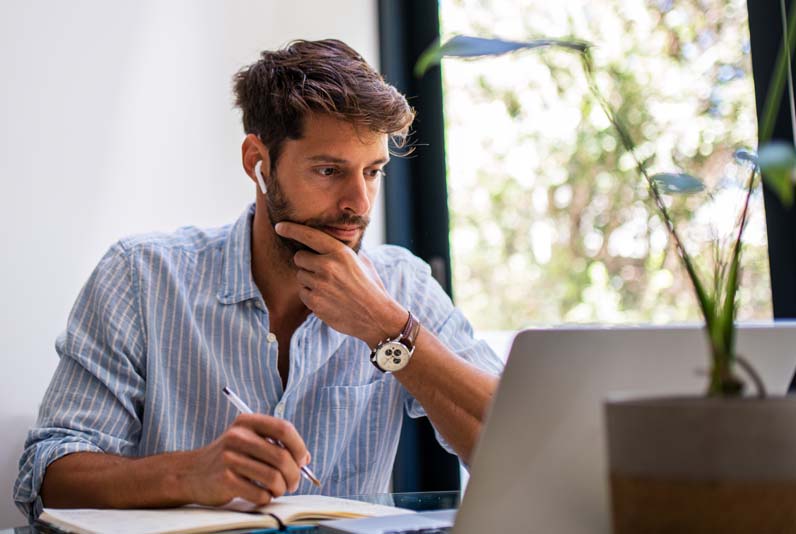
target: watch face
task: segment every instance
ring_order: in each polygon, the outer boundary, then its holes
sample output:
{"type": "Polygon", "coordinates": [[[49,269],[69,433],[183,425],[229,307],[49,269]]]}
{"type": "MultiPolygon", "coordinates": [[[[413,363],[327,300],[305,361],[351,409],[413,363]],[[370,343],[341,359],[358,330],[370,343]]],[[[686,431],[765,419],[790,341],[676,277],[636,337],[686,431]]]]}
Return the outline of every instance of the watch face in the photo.
{"type": "Polygon", "coordinates": [[[400,343],[396,342],[388,342],[381,346],[377,351],[376,356],[377,362],[380,368],[386,371],[392,372],[402,369],[408,362],[411,354],[407,347],[400,343]]]}

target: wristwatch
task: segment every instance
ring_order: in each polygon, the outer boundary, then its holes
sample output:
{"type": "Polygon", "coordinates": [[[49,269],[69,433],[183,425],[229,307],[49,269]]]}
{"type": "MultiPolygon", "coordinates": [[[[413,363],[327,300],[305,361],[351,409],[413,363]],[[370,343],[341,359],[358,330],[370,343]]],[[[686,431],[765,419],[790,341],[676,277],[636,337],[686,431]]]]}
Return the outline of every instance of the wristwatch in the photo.
{"type": "Polygon", "coordinates": [[[420,324],[410,311],[408,319],[404,327],[397,337],[391,339],[389,338],[382,341],[371,351],[370,360],[381,372],[394,372],[403,369],[409,362],[414,351],[415,346],[415,342],[420,330],[420,324]]]}

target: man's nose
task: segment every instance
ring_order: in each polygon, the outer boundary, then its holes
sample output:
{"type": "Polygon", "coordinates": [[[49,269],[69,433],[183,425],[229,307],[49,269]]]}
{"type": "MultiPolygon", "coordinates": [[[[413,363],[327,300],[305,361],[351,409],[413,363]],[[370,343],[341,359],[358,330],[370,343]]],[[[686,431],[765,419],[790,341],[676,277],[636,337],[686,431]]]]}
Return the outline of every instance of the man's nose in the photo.
{"type": "Polygon", "coordinates": [[[340,202],[340,206],[341,210],[358,215],[365,215],[369,213],[371,204],[370,193],[367,180],[360,172],[360,176],[353,176],[348,179],[340,202]]]}

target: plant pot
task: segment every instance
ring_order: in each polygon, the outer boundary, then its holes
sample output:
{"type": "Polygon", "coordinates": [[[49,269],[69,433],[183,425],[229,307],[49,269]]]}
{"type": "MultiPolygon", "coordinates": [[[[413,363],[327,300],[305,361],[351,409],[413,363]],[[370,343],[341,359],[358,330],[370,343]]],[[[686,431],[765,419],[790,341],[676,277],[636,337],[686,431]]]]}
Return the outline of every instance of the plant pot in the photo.
{"type": "Polygon", "coordinates": [[[614,534],[690,533],[753,533],[758,534],[796,532],[796,398],[787,397],[730,399],[691,397],[610,400],[605,403],[606,425],[614,534]]]}

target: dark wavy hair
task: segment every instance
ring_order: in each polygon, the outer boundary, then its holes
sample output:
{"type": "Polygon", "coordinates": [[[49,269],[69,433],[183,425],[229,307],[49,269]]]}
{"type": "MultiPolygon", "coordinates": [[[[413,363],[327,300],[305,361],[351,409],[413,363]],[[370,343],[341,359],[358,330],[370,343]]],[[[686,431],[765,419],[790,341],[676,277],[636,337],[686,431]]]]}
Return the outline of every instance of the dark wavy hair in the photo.
{"type": "Polygon", "coordinates": [[[268,148],[272,166],[274,169],[285,139],[301,139],[305,115],[312,112],[328,114],[374,132],[388,134],[396,147],[408,153],[411,149],[407,142],[410,127],[416,113],[408,104],[405,97],[383,79],[357,52],[339,40],[329,39],[317,41],[296,40],[279,50],[262,52],[259,60],[237,72],[233,79],[236,106],[241,108],[244,132],[256,134],[268,148]]]}

